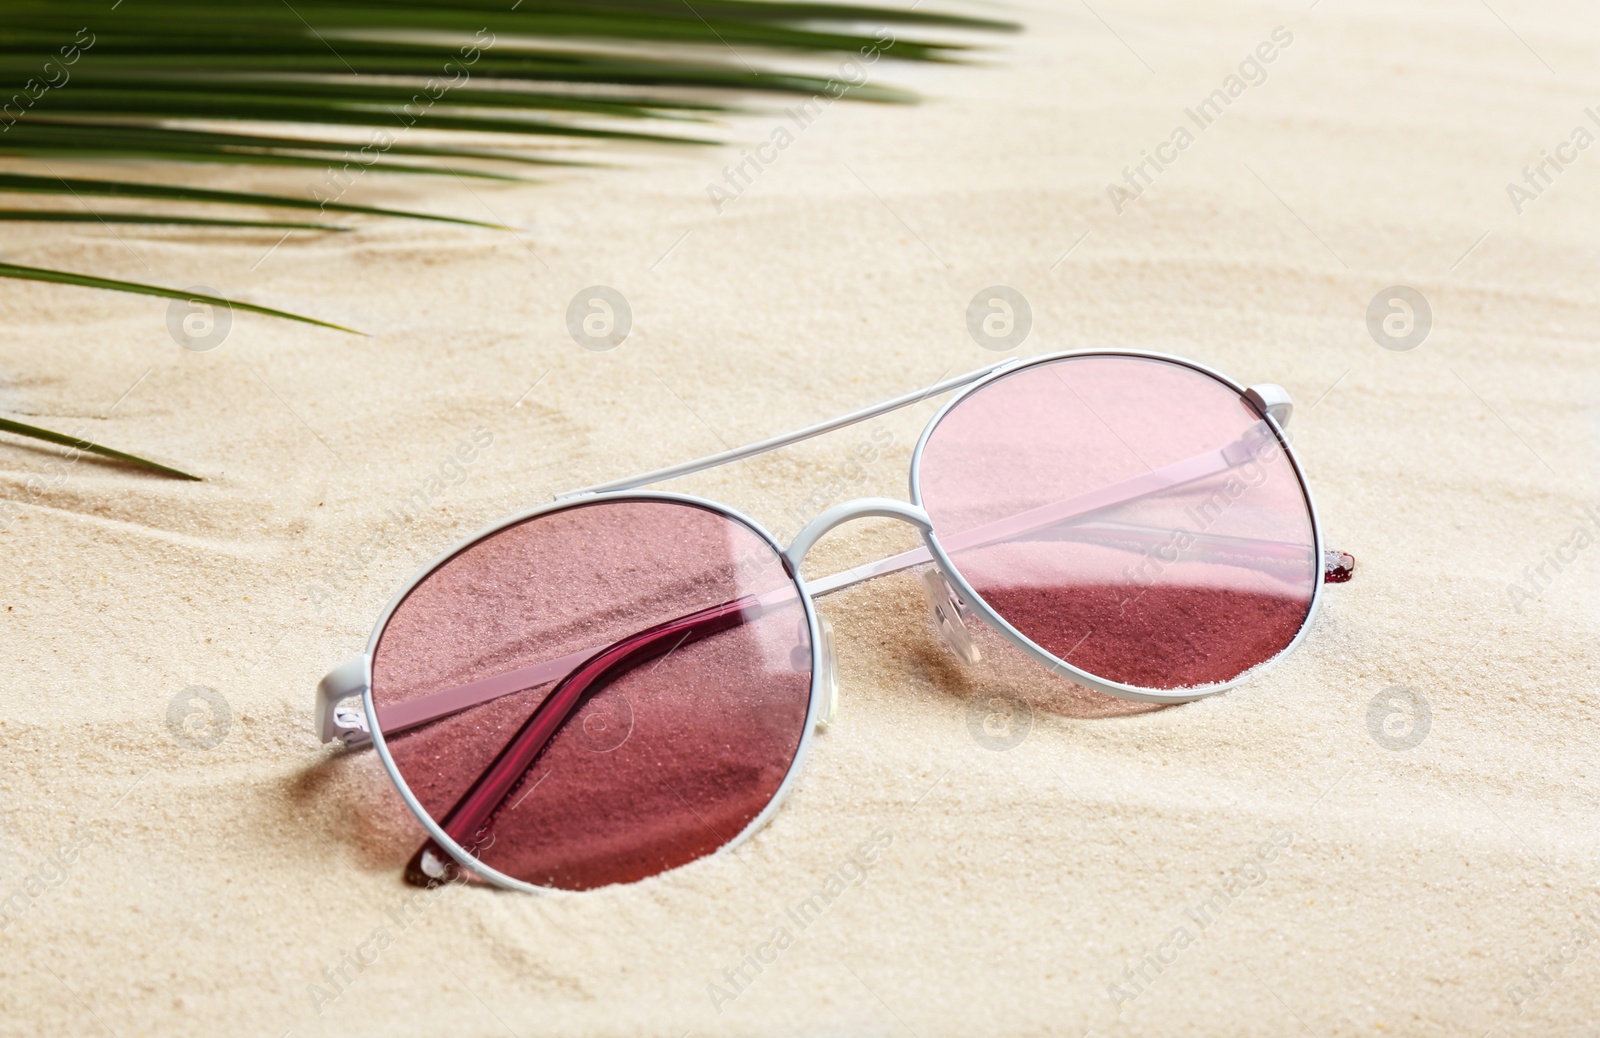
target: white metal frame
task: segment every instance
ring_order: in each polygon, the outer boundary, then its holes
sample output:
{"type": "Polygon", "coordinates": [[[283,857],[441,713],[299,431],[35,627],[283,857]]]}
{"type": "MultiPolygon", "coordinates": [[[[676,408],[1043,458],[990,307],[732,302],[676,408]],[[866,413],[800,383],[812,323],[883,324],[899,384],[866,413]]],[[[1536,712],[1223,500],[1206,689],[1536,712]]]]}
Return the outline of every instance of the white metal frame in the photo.
{"type": "Polygon", "coordinates": [[[919,470],[923,452],[932,432],[957,403],[967,395],[1004,378],[1040,364],[1077,356],[1118,356],[1160,360],[1186,367],[1216,379],[1262,410],[1264,419],[1276,436],[1295,473],[1306,502],[1314,539],[1313,559],[1318,572],[1310,605],[1295,637],[1278,654],[1228,681],[1172,691],[1154,690],[1105,680],[1055,657],[1001,617],[975,591],[942,548],[930,522],[923,530],[924,539],[945,577],[962,596],[967,607],[1014,644],[1055,673],[1083,685],[1123,699],[1160,704],[1176,704],[1194,701],[1234,687],[1279,660],[1300,644],[1309,629],[1320,604],[1323,591],[1324,549],[1319,521],[1311,491],[1275,411],[1287,419],[1293,410],[1287,393],[1274,384],[1246,388],[1207,366],[1179,357],[1147,352],[1103,349],[1050,355],[1008,365],[973,384],[966,391],[946,402],[925,427],[913,453],[910,469],[910,493],[915,506],[923,509],[919,470]]]}
{"type": "MultiPolygon", "coordinates": [[[[378,716],[372,699],[371,663],[380,637],[394,611],[420,582],[457,554],[493,533],[536,517],[591,504],[598,500],[651,500],[675,502],[706,509],[746,526],[766,543],[778,558],[785,558],[782,547],[759,523],[735,510],[701,498],[665,492],[634,491],[563,500],[513,516],[458,543],[416,574],[387,605],[370,636],[365,655],[345,667],[360,668],[362,684],[360,694],[365,714],[367,735],[405,803],[440,847],[446,849],[458,863],[498,886],[538,894],[565,893],[516,879],[482,863],[452,838],[431,816],[409,788],[390,753],[380,725],[372,722],[378,716]]],[[[806,721],[796,753],[782,782],[768,804],[744,830],[715,853],[732,850],[769,821],[793,787],[818,724],[825,720],[831,704],[826,681],[834,662],[822,655],[831,642],[822,630],[813,603],[797,573],[794,578],[805,615],[811,645],[812,677],[806,721]]],[[[324,694],[319,686],[319,709],[324,694]]]]}
{"type": "Polygon", "coordinates": [[[812,680],[805,728],[790,767],[770,802],[744,830],[715,853],[731,852],[773,818],[797,780],[817,728],[828,720],[836,691],[832,639],[815,609],[813,597],[921,562],[932,561],[961,597],[965,608],[1048,669],[1075,682],[1124,699],[1165,704],[1193,701],[1232,688],[1295,649],[1309,630],[1321,600],[1324,550],[1319,519],[1302,468],[1282,430],[1293,410],[1287,393],[1276,385],[1243,386],[1201,363],[1153,352],[1097,349],[1050,354],[1026,360],[1008,359],[912,393],[795,432],[694,461],[560,495],[554,503],[520,513],[464,539],[420,569],[387,604],[370,635],[365,654],[332,671],[317,688],[316,725],[319,738],[357,746],[369,739],[401,796],[428,834],[463,866],[495,885],[531,893],[556,894],[565,892],[520,881],[487,866],[454,841],[428,813],[408,787],[387,746],[372,699],[371,661],[388,620],[412,590],[450,558],[496,532],[533,518],[602,501],[623,500],[669,501],[706,509],[746,526],[766,543],[790,570],[806,618],[812,653],[812,680]],[[1055,657],[1007,622],[977,594],[942,547],[921,499],[920,464],[929,437],[948,413],[967,396],[999,380],[1039,364],[1089,356],[1119,356],[1170,362],[1213,377],[1259,409],[1291,464],[1305,498],[1312,527],[1318,577],[1309,609],[1294,639],[1276,656],[1230,681],[1173,691],[1145,689],[1102,679],[1055,657]],[[860,499],[829,508],[806,525],[785,550],[759,522],[729,507],[696,496],[635,489],[756,455],[905,407],[938,394],[960,389],[925,425],[910,461],[910,502],[879,498],[860,499]],[[831,529],[855,519],[875,516],[899,519],[918,528],[927,547],[809,582],[801,576],[801,561],[812,546],[831,529]],[[359,695],[364,714],[356,718],[340,708],[359,695]]]}

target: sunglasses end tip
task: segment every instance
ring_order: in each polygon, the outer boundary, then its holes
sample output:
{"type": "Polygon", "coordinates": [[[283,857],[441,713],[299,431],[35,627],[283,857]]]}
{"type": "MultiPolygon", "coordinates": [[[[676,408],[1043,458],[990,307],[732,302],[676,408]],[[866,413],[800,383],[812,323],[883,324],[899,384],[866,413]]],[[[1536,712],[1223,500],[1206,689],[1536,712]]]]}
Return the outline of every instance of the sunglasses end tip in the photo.
{"type": "Polygon", "coordinates": [[[439,849],[434,841],[430,840],[409,861],[404,871],[404,879],[409,885],[422,888],[432,888],[464,879],[460,865],[439,849]]]}

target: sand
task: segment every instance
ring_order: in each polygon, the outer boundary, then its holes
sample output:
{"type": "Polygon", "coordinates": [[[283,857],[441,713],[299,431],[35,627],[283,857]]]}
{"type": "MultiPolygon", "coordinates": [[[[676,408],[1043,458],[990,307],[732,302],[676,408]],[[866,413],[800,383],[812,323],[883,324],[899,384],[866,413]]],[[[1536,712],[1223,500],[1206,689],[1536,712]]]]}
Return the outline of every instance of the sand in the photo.
{"type": "MultiPolygon", "coordinates": [[[[521,236],[392,221],[329,237],[6,226],[4,259],[218,290],[360,327],[367,339],[239,314],[223,346],[199,353],[174,345],[163,302],[52,286],[0,285],[0,413],[90,435],[198,471],[205,483],[178,483],[8,440],[0,449],[4,787],[0,797],[0,1034],[498,1035],[1005,1034],[1125,1035],[1582,1034],[1600,1024],[1600,791],[1593,761],[1595,614],[1595,236],[1600,150],[1576,150],[1531,202],[1506,190],[1589,119],[1600,16],[1581,4],[1188,4],[1019,6],[1028,28],[986,67],[878,68],[873,75],[926,93],[917,109],[832,105],[719,213],[705,188],[785,117],[773,110],[728,123],[729,148],[632,156],[628,168],[565,174],[538,188],[367,180],[350,198],[523,224],[521,236]],[[1299,403],[1291,426],[1331,543],[1359,560],[1293,656],[1237,691],[1179,709],[1122,712],[1070,697],[1021,700],[994,673],[963,670],[932,636],[913,577],[882,579],[823,600],[842,654],[841,712],[776,821],[740,850],[631,887],[553,898],[454,888],[418,899],[399,877],[417,837],[371,755],[324,748],[311,731],[311,691],[322,673],[360,651],[378,611],[412,570],[468,532],[561,491],[784,431],[995,359],[967,334],[968,301],[993,284],[1024,294],[1034,315],[1021,355],[1110,344],[1184,354],[1248,382],[1281,382],[1299,403]],[[624,293],[634,325],[616,350],[581,350],[564,328],[568,300],[596,283],[624,293]],[[1366,326],[1369,301],[1398,284],[1427,298],[1433,327],[1416,349],[1382,349],[1366,326]],[[1209,126],[1187,116],[1281,25],[1294,38],[1209,126]],[[1136,198],[1107,191],[1144,152],[1172,157],[1136,198]],[[185,715],[194,688],[212,689],[223,724],[185,715]],[[493,439],[461,473],[448,459],[481,429],[493,439]],[[824,910],[799,927],[788,911],[821,887],[824,910]]],[[[785,536],[816,509],[851,495],[897,495],[928,403],[891,419],[674,485],[733,504],[785,536]]],[[[912,543],[906,528],[871,520],[834,533],[807,563],[819,575],[912,543]]],[[[197,183],[285,188],[283,175],[208,172],[197,183]]]]}

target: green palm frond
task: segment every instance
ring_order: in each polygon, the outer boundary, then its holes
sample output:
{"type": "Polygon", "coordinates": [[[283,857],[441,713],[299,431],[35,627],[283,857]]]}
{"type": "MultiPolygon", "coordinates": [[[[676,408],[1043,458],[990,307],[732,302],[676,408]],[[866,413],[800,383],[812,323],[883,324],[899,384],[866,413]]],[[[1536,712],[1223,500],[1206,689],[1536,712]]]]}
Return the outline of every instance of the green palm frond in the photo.
{"type": "Polygon", "coordinates": [[[201,477],[134,455],[103,446],[94,442],[77,438],[27,424],[0,418],[0,431],[70,447],[110,459],[125,462],[163,474],[191,481],[200,481],[201,477]]]}
{"type": "MultiPolygon", "coordinates": [[[[32,116],[0,133],[0,156],[79,159],[129,159],[208,163],[247,163],[258,165],[293,165],[321,168],[352,153],[351,145],[343,140],[286,137],[257,133],[227,133],[165,124],[148,126],[32,116]]],[[[594,164],[568,159],[530,155],[503,149],[427,147],[397,142],[389,145],[381,155],[373,153],[362,158],[384,171],[439,173],[439,167],[396,163],[390,156],[494,161],[532,166],[585,166],[594,164]]]]}
{"type": "Polygon", "coordinates": [[[0,277],[101,289],[202,303],[215,307],[222,307],[290,320],[358,335],[365,334],[350,328],[309,317],[227,298],[146,284],[0,262],[0,277]]]}
{"type": "Polygon", "coordinates": [[[191,217],[175,215],[30,209],[0,209],[0,222],[33,222],[105,224],[164,225],[215,227],[329,231],[333,232],[347,232],[350,228],[336,225],[307,222],[191,217]]]}
{"type": "MultiPolygon", "coordinates": [[[[480,221],[343,202],[354,173],[367,172],[523,181],[520,169],[599,164],[585,148],[716,143],[716,121],[759,97],[906,103],[915,95],[872,81],[867,71],[882,56],[918,62],[964,62],[978,53],[966,38],[1018,28],[1009,22],[895,6],[755,0],[515,0],[354,0],[5,0],[0,25],[0,162],[43,162],[46,168],[0,170],[0,199],[9,194],[73,196],[79,209],[0,209],[0,224],[22,221],[328,230],[346,229],[324,222],[166,214],[164,208],[99,213],[86,199],[128,199],[155,205],[218,205],[416,219],[502,229],[480,221]],[[254,166],[323,171],[321,179],[285,193],[220,190],[175,183],[58,175],[52,163],[159,163],[158,169],[254,166]]],[[[182,299],[191,294],[157,286],[0,262],[0,276],[182,299]]],[[[204,299],[216,305],[348,331],[328,322],[227,299],[204,299]]],[[[155,464],[77,440],[70,445],[180,475],[155,464]]],[[[1,428],[34,436],[44,432],[6,422],[1,428]]]]}
{"type": "Polygon", "coordinates": [[[140,198],[192,203],[242,205],[270,208],[289,208],[429,220],[483,228],[506,230],[502,225],[406,210],[387,209],[265,193],[210,190],[176,185],[165,185],[126,181],[112,181],[7,173],[0,173],[0,193],[67,194],[79,197],[140,198]]]}
{"type": "MultiPolygon", "coordinates": [[[[127,161],[321,168],[325,183],[303,184],[303,195],[220,191],[177,185],[0,172],[0,192],[273,207],[438,220],[480,226],[479,221],[341,203],[354,170],[522,180],[508,168],[581,162],[562,147],[633,143],[692,145],[715,141],[710,121],[740,109],[738,98],[763,94],[905,103],[913,95],[867,81],[866,68],[883,55],[914,61],[957,61],[973,53],[956,35],[1016,29],[993,19],[875,5],[747,0],[517,0],[338,0],[151,0],[107,5],[101,0],[8,0],[0,33],[0,84],[16,84],[9,96],[0,87],[0,160],[127,161]],[[788,66],[832,57],[836,75],[788,66]]],[[[83,220],[62,210],[36,210],[29,220],[83,220]]]]}
{"type": "MultiPolygon", "coordinates": [[[[296,0],[141,0],[109,8],[100,0],[10,0],[0,32],[0,82],[23,85],[13,98],[0,97],[0,155],[72,158],[151,158],[226,162],[313,161],[370,144],[358,129],[398,136],[412,129],[506,136],[509,161],[541,161],[525,149],[551,139],[690,142],[709,139],[663,128],[693,126],[734,109],[729,92],[823,96],[838,87],[839,77],[783,67],[795,58],[888,56],[915,61],[957,61],[971,52],[968,44],[905,35],[1016,28],[994,20],[880,6],[745,0],[522,0],[510,8],[501,0],[296,0]],[[308,124],[346,133],[334,141],[263,131],[261,125],[302,128],[308,124]]],[[[396,155],[482,160],[484,155],[408,142],[385,149],[373,168],[390,168],[396,155]]],[[[849,96],[863,101],[907,101],[912,95],[849,76],[849,96]]]]}

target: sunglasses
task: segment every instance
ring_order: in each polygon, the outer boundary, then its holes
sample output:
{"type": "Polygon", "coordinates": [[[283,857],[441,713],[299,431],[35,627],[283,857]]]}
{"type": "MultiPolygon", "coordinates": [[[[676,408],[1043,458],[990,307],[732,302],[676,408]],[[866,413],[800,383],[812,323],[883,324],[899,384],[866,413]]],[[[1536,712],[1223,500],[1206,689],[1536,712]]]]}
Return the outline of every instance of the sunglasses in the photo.
{"type": "Polygon", "coordinates": [[[783,437],[574,493],[480,532],[425,567],[383,610],[363,655],[328,674],[316,692],[319,739],[373,747],[402,797],[429,835],[404,872],[418,886],[477,878],[520,891],[581,890],[641,880],[738,845],[772,817],[793,785],[814,733],[832,718],[839,693],[831,629],[813,599],[881,575],[919,567],[936,632],[962,662],[978,665],[986,638],[1078,685],[1128,700],[1170,705],[1227,690],[1296,647],[1310,626],[1324,585],[1349,579],[1355,560],[1324,548],[1308,486],[1283,431],[1293,407],[1277,385],[1243,387],[1196,363],[1149,353],[1097,351],[1008,360],[783,437]],[[910,502],[868,497],[823,510],[784,548],[754,520],[709,500],[636,488],[733,462],[878,416],[949,391],[955,394],[926,425],[910,461],[910,502]],[[920,530],[924,546],[814,581],[800,575],[804,555],[827,531],[855,518],[898,518],[920,530]]]}

